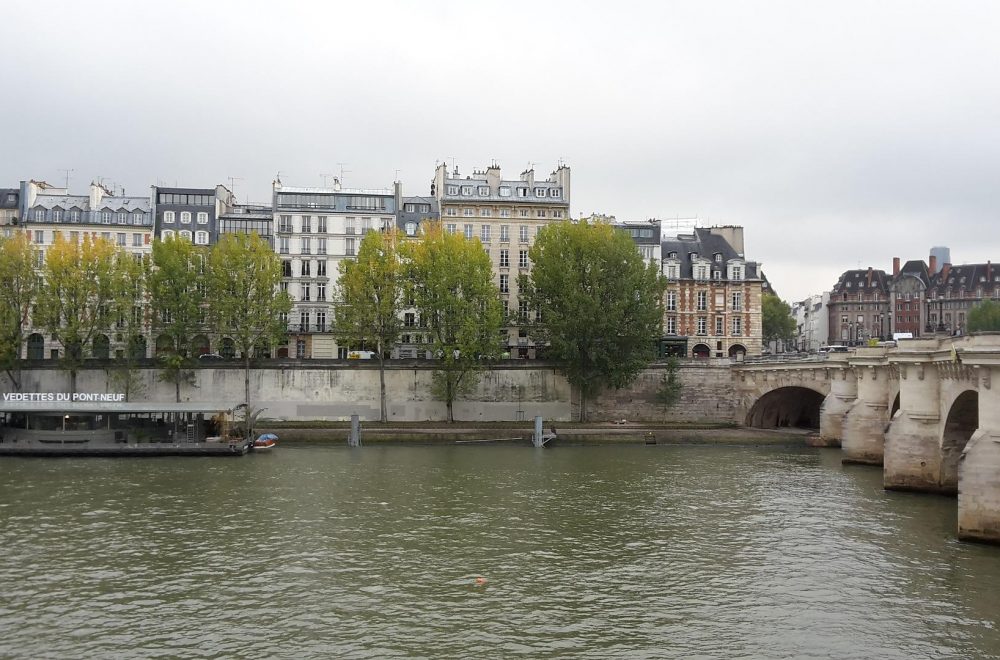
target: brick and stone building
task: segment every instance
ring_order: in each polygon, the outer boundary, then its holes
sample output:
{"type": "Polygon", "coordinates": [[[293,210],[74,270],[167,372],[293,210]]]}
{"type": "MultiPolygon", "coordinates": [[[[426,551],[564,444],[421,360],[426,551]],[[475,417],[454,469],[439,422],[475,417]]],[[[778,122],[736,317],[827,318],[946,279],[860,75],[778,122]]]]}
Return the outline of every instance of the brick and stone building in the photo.
{"type": "Polygon", "coordinates": [[[664,335],[661,352],[699,358],[736,358],[760,355],[762,351],[761,299],[763,282],[759,263],[745,260],[742,227],[693,228],[692,233],[681,233],[662,241],[662,271],[668,282],[664,302],[664,335]]]}
{"type": "Polygon", "coordinates": [[[990,299],[1000,302],[1000,271],[990,260],[985,263],[954,265],[946,262],[938,272],[930,277],[927,295],[926,330],[960,336],[966,334],[968,314],[972,307],[984,300],[990,299]]]}
{"type": "Polygon", "coordinates": [[[889,287],[890,277],[884,271],[870,268],[849,270],[841,275],[831,292],[829,306],[829,330],[828,345],[861,345],[873,338],[883,339],[889,336],[890,310],[889,287]]]}
{"type": "MultiPolygon", "coordinates": [[[[528,314],[527,302],[520,300],[517,281],[519,274],[530,272],[529,249],[542,226],[570,218],[571,173],[569,166],[561,165],[545,179],[536,179],[533,167],[525,170],[518,179],[503,179],[500,166],[494,163],[487,168],[463,177],[456,167],[450,174],[445,164],[438,164],[431,187],[431,195],[439,204],[441,220],[446,231],[463,233],[468,238],[478,238],[491,258],[497,284],[505,310],[525,320],[528,314]]],[[[508,347],[512,357],[535,357],[535,347],[525,328],[508,327],[508,347]]]]}
{"type": "Polygon", "coordinates": [[[900,268],[900,260],[897,256],[893,261],[893,276],[888,284],[890,300],[890,311],[887,315],[884,337],[889,340],[897,333],[910,334],[913,338],[920,337],[927,324],[927,308],[925,303],[930,274],[928,267],[922,260],[909,260],[900,268]]]}

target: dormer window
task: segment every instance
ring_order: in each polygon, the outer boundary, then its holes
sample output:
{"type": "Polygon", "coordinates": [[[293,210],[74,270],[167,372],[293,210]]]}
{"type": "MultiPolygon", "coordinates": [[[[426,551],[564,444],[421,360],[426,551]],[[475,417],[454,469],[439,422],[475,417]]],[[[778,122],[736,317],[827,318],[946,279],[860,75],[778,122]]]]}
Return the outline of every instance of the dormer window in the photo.
{"type": "Polygon", "coordinates": [[[458,195],[459,193],[459,187],[454,185],[448,185],[447,188],[447,194],[450,195],[458,195]]]}
{"type": "Polygon", "coordinates": [[[499,189],[499,195],[502,197],[511,197],[511,188],[508,186],[501,186],[499,189]]]}
{"type": "Polygon", "coordinates": [[[484,197],[488,197],[490,193],[490,190],[488,186],[479,186],[478,188],[478,192],[479,196],[484,197]]]}
{"type": "Polygon", "coordinates": [[[678,253],[676,252],[670,252],[668,255],[669,258],[676,259],[678,255],[678,253]]]}
{"type": "Polygon", "coordinates": [[[534,190],[536,198],[537,197],[546,197],[546,189],[541,187],[536,187],[534,190]]]}
{"type": "Polygon", "coordinates": [[[714,261],[718,263],[722,263],[722,254],[720,253],[715,253],[714,256],[714,261]]]}
{"type": "Polygon", "coordinates": [[[528,191],[529,189],[525,187],[518,187],[517,190],[517,196],[523,198],[527,197],[528,195],[528,191]]]}
{"type": "Polygon", "coordinates": [[[549,191],[549,197],[554,198],[560,198],[561,196],[561,189],[559,188],[551,188],[549,191]]]}
{"type": "Polygon", "coordinates": [[[694,279],[699,280],[709,280],[709,275],[710,269],[708,263],[703,263],[701,264],[696,264],[693,269],[694,279]]]}
{"type": "Polygon", "coordinates": [[[472,194],[472,186],[462,186],[461,190],[461,194],[464,196],[471,196],[472,194]]]}

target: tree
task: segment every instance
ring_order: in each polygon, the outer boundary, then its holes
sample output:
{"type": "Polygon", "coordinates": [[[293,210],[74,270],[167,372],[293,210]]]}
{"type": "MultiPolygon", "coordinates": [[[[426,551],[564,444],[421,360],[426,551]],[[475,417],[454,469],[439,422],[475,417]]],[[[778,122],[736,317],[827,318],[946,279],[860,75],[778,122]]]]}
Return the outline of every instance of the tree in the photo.
{"type": "Polygon", "coordinates": [[[796,327],[795,321],[791,314],[790,306],[774,294],[764,293],[761,300],[762,316],[762,333],[765,346],[773,341],[790,342],[793,337],[796,327]]]}
{"type": "Polygon", "coordinates": [[[31,311],[39,292],[39,279],[35,269],[36,257],[27,232],[18,232],[9,238],[0,238],[0,292],[0,367],[6,372],[16,392],[21,390],[20,368],[25,330],[28,328],[31,311]]]}
{"type": "Polygon", "coordinates": [[[119,251],[116,265],[121,283],[113,312],[116,319],[115,326],[123,348],[115,358],[111,371],[111,380],[117,388],[125,394],[126,401],[143,392],[144,384],[138,367],[140,359],[144,358],[146,354],[137,352],[136,347],[142,345],[147,323],[148,288],[150,280],[148,257],[136,254],[129,254],[119,251]]]}
{"type": "Polygon", "coordinates": [[[405,244],[404,254],[408,263],[408,278],[411,283],[415,307],[422,324],[426,324],[431,350],[438,360],[434,378],[434,393],[446,402],[448,422],[454,422],[453,401],[474,385],[476,372],[483,367],[484,361],[497,358],[501,352],[500,330],[505,320],[498,290],[493,281],[491,260],[477,239],[470,240],[459,234],[445,232],[440,223],[430,223],[418,241],[405,244]]]}
{"type": "Polygon", "coordinates": [[[340,262],[339,293],[335,324],[338,335],[347,343],[367,343],[376,347],[380,380],[380,419],[384,423],[387,419],[384,352],[399,340],[403,325],[400,316],[402,310],[404,278],[397,231],[385,233],[369,231],[362,240],[357,258],[340,262]]]}
{"type": "Polygon", "coordinates": [[[62,367],[70,373],[70,391],[76,393],[76,376],[93,345],[94,337],[110,332],[114,319],[113,311],[123,288],[123,280],[117,264],[117,248],[107,239],[93,239],[85,232],[81,243],[66,241],[59,233],[47,253],[43,273],[43,285],[39,294],[35,324],[46,329],[62,346],[62,367]]]}
{"type": "Polygon", "coordinates": [[[209,253],[207,273],[209,315],[218,335],[230,337],[243,356],[245,373],[245,405],[250,406],[249,376],[251,352],[260,345],[270,345],[284,338],[287,331],[286,316],[293,305],[287,292],[278,290],[282,275],[280,259],[258,234],[225,234],[209,253]]]}
{"type": "Polygon", "coordinates": [[[666,365],[666,372],[662,376],[658,387],[656,391],[656,399],[662,406],[665,411],[674,405],[680,400],[683,384],[679,376],[679,362],[676,357],[672,356],[668,358],[666,365]]]}
{"type": "Polygon", "coordinates": [[[171,236],[164,240],[154,240],[152,251],[153,269],[150,275],[150,290],[153,337],[167,337],[169,345],[157,346],[158,358],[163,370],[163,379],[175,385],[175,401],[180,402],[180,388],[182,382],[193,383],[193,337],[203,326],[205,294],[205,261],[207,256],[204,250],[196,247],[188,240],[171,236]]]}
{"type": "Polygon", "coordinates": [[[580,393],[580,421],[587,421],[587,401],[605,387],[621,388],[632,382],[655,357],[655,341],[662,332],[662,299],[665,283],[657,268],[643,259],[628,235],[603,222],[562,222],[542,228],[529,254],[534,265],[530,276],[521,275],[519,280],[523,298],[542,320],[531,329],[535,342],[548,342],[547,354],[561,363],[561,370],[580,393]]]}
{"type": "Polygon", "coordinates": [[[973,306],[968,315],[967,324],[968,332],[996,331],[1000,331],[1000,303],[989,300],[985,300],[973,306]]]}

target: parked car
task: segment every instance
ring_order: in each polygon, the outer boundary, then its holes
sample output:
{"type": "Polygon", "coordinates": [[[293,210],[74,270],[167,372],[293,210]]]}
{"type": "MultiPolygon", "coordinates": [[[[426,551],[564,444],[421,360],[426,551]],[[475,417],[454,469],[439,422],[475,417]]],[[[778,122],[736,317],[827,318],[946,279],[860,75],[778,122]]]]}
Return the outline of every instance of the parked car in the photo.
{"type": "Polygon", "coordinates": [[[204,353],[199,356],[198,360],[207,362],[212,361],[221,361],[225,359],[223,356],[217,353],[204,353]]]}

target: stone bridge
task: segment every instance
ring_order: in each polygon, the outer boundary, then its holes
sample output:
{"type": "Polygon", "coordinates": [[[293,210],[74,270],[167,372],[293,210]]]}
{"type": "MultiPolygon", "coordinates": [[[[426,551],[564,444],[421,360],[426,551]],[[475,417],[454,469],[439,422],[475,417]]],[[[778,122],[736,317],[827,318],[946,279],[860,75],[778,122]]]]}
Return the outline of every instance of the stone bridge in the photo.
{"type": "Polygon", "coordinates": [[[993,384],[1000,386],[1000,333],[983,333],[965,337],[905,340],[896,348],[860,348],[853,354],[830,354],[826,359],[776,363],[750,363],[733,366],[739,422],[752,427],[772,428],[786,426],[818,429],[818,444],[842,447],[844,461],[882,465],[885,488],[959,495],[959,538],[1000,543],[1000,391],[993,384]]]}

